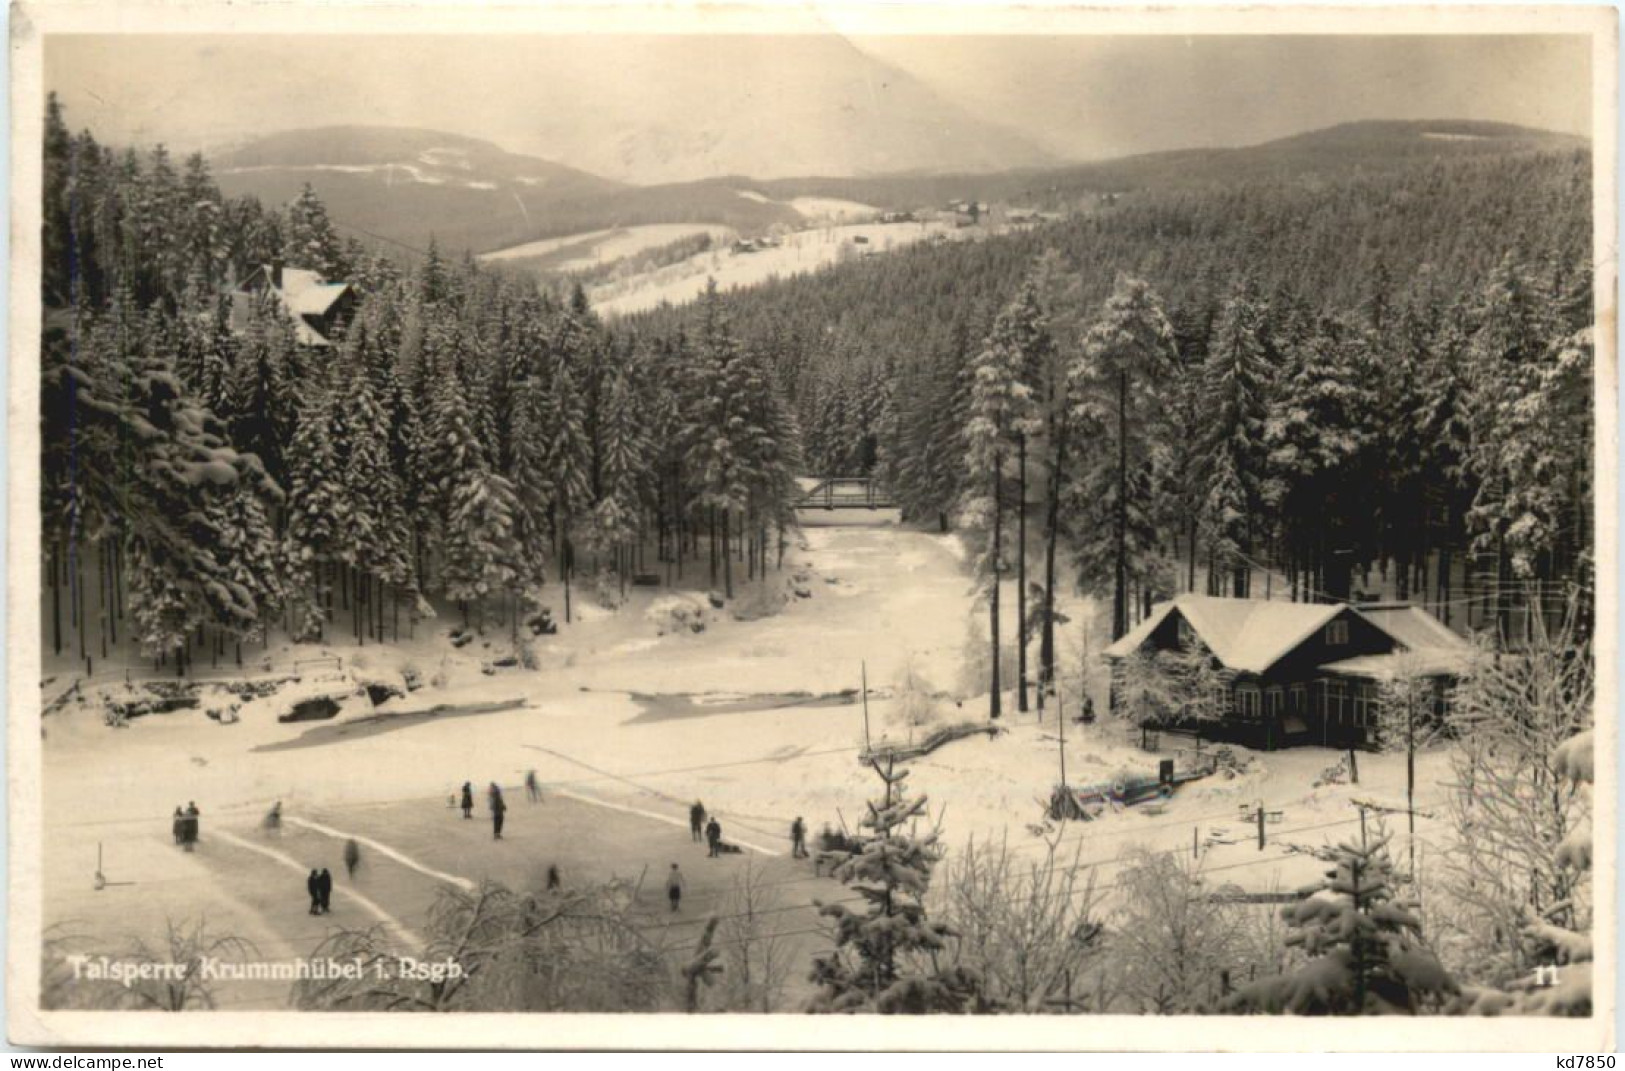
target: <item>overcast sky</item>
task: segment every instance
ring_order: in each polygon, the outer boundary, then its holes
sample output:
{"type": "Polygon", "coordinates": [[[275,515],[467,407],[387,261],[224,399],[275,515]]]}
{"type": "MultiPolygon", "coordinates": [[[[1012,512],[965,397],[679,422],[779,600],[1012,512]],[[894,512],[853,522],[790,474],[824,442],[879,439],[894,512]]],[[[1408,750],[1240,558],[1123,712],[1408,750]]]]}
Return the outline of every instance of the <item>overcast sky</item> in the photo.
{"type": "MultiPolygon", "coordinates": [[[[773,38],[719,37],[252,37],[52,36],[46,46],[46,83],[63,97],[73,127],[88,126],[104,141],[212,149],[260,132],[350,123],[418,126],[486,138],[504,147],[636,181],[654,177],[630,173],[653,158],[623,147],[679,126],[704,123],[715,141],[732,126],[775,121],[835,122],[808,103],[860,86],[852,100],[840,103],[849,115],[892,90],[913,109],[997,124],[1045,154],[1079,160],[1182,147],[1243,145],[1359,118],[1484,118],[1586,135],[1590,130],[1590,41],[1584,37],[1145,36],[773,38]],[[623,139],[619,157],[597,149],[609,137],[623,139]]],[[[707,160],[705,166],[730,167],[732,159],[707,160]]]]}

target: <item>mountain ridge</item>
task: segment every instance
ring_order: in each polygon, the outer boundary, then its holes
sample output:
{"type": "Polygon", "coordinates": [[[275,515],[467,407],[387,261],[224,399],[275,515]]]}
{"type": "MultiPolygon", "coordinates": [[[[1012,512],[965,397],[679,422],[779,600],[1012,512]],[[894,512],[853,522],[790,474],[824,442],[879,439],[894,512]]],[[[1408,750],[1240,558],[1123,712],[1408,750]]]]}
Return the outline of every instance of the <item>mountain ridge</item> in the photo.
{"type": "Polygon", "coordinates": [[[660,223],[715,223],[748,233],[805,222],[786,202],[798,196],[836,197],[888,209],[914,208],[966,197],[1062,208],[1094,195],[1156,186],[1256,180],[1316,182],[1351,169],[1405,166],[1423,159],[1580,149],[1590,145],[1587,138],[1503,123],[1441,119],[1354,121],[1245,146],[1169,150],[1104,160],[981,171],[922,169],[873,175],[807,175],[770,178],[729,173],[685,182],[629,185],[566,163],[508,151],[489,141],[449,132],[410,127],[332,126],[276,132],[235,147],[212,160],[219,183],[231,195],[251,194],[273,204],[288,201],[308,181],[324,199],[335,222],[378,240],[420,250],[433,235],[445,249],[486,252],[545,238],[608,228],[660,223]]]}

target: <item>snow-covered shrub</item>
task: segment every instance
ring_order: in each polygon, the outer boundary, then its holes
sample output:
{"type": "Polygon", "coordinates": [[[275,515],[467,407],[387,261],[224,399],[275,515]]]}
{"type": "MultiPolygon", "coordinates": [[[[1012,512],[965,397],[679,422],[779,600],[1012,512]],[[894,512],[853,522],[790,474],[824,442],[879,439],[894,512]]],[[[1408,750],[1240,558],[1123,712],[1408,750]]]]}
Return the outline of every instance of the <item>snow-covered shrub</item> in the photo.
{"type": "Polygon", "coordinates": [[[789,600],[791,589],[763,582],[747,586],[733,603],[731,613],[735,620],[752,621],[778,614],[789,600]]]}
{"type": "MultiPolygon", "coordinates": [[[[968,624],[959,659],[959,671],[954,697],[961,701],[986,694],[990,691],[992,664],[985,616],[977,612],[968,624]]],[[[1000,671],[1000,689],[1007,692],[1017,686],[1017,653],[1014,643],[1006,643],[1001,648],[1000,671]]]]}
{"type": "Polygon", "coordinates": [[[1337,1015],[1413,1014],[1438,1008],[1459,989],[1421,937],[1420,922],[1407,905],[1395,900],[1395,881],[1384,839],[1365,846],[1344,844],[1335,849],[1335,865],[1317,891],[1304,900],[1284,908],[1281,915],[1293,931],[1285,940],[1311,958],[1299,968],[1259,980],[1241,989],[1227,1002],[1231,1010],[1276,1014],[1337,1015]]]}
{"type": "Polygon", "coordinates": [[[1078,864],[1078,848],[1070,860],[1057,859],[1055,843],[1050,843],[1045,858],[1037,860],[1017,856],[1002,841],[996,845],[970,843],[946,863],[933,909],[957,936],[954,959],[981,977],[987,998],[1013,1013],[1044,1014],[1067,995],[1067,985],[1080,978],[1103,951],[1102,928],[1096,916],[1095,870],[1078,864]]]}
{"type": "Polygon", "coordinates": [[[1208,1010],[1222,994],[1222,972],[1233,967],[1242,956],[1235,905],[1213,899],[1214,889],[1202,873],[1201,864],[1184,852],[1156,853],[1133,851],[1118,878],[1119,908],[1111,920],[1109,940],[1112,984],[1125,1005],[1114,1005],[1111,1010],[1147,1014],[1189,1014],[1208,1010]]]}
{"type": "Polygon", "coordinates": [[[613,885],[552,893],[520,893],[488,880],[472,890],[444,887],[428,914],[425,948],[402,948],[384,927],[339,929],[311,954],[363,965],[359,976],[301,980],[293,986],[293,1004],[301,1010],[372,1011],[392,1010],[498,1012],[651,1012],[675,1008],[675,969],[657,946],[640,933],[629,914],[628,902],[613,885]],[[428,972],[404,973],[399,966],[402,955],[428,963],[451,962],[456,968],[437,978],[428,972]]]}
{"type": "Polygon", "coordinates": [[[605,568],[600,570],[592,577],[591,587],[594,603],[602,609],[612,611],[619,609],[625,603],[625,599],[619,574],[612,569],[605,568]]]}
{"type": "Polygon", "coordinates": [[[1527,928],[1531,916],[1568,928],[1589,915],[1589,882],[1559,857],[1566,839],[1589,824],[1589,801],[1582,784],[1568,775],[1566,743],[1591,725],[1595,700],[1592,647],[1568,627],[1549,633],[1543,628],[1520,652],[1485,653],[1453,692],[1448,724],[1458,740],[1451,753],[1452,792],[1447,811],[1455,833],[1440,862],[1441,883],[1455,908],[1444,921],[1451,932],[1450,947],[1465,957],[1450,963],[1465,983],[1506,990],[1540,966],[1553,964],[1551,945],[1530,940],[1527,928]]]}
{"type": "Polygon", "coordinates": [[[909,651],[898,671],[894,683],[894,703],[892,709],[892,718],[901,726],[922,727],[934,724],[938,720],[937,697],[929,681],[920,672],[916,655],[909,651]]]}
{"type": "Polygon", "coordinates": [[[705,631],[713,616],[711,608],[705,596],[692,593],[681,593],[663,596],[654,600],[645,612],[645,618],[656,627],[658,635],[690,633],[699,633],[705,631]]]}

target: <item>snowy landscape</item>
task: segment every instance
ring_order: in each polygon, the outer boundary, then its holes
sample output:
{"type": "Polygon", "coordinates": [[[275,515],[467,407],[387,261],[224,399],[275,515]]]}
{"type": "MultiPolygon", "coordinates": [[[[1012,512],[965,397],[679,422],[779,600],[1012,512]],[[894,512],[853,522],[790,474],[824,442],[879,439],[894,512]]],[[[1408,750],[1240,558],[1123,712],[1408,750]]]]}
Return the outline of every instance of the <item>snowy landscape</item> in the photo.
{"type": "MultiPolygon", "coordinates": [[[[755,104],[697,104],[693,142],[604,104],[624,168],[591,173],[608,149],[526,157],[477,123],[452,133],[356,113],[304,129],[236,130],[219,168],[175,131],[131,131],[96,96],[113,61],[90,41],[55,45],[45,79],[37,708],[38,787],[41,941],[26,956],[42,1011],[522,1012],[1594,1017],[1593,943],[1613,919],[1592,893],[1595,645],[1614,635],[1595,538],[1593,367],[1599,345],[1589,140],[1506,111],[1455,119],[1346,120],[1196,148],[1075,164],[1057,123],[1000,118],[917,55],[903,111],[795,147],[806,171],[747,174],[755,104]],[[1002,169],[934,131],[953,120],[1009,153],[1002,169]]],[[[819,114],[908,60],[904,41],[778,82],[784,116],[819,114]]],[[[1464,59],[1435,73],[1453,85],[1482,68],[1464,59]]]]}

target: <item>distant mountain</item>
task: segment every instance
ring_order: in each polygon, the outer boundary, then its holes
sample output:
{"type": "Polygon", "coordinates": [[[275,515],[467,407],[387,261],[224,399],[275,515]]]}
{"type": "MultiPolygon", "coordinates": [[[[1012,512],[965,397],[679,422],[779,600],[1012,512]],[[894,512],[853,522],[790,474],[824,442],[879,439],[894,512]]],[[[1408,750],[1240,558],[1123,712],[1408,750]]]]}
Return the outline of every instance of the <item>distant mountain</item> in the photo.
{"type": "MultiPolygon", "coordinates": [[[[749,234],[807,221],[789,202],[796,198],[834,198],[891,209],[914,208],[965,198],[1066,211],[1101,195],[1153,188],[1270,181],[1316,184],[1348,173],[1408,166],[1424,160],[1573,150],[1588,145],[1583,138],[1497,123],[1440,120],[1351,123],[1242,148],[1187,150],[1060,166],[820,177],[749,178],[737,175],[649,186],[632,186],[544,159],[508,153],[487,142],[435,131],[369,127],[336,127],[280,133],[257,140],[214,159],[218,180],[228,195],[255,194],[268,203],[285,203],[308,181],[327,203],[331,217],[350,233],[421,250],[433,234],[448,253],[493,251],[540,239],[635,225],[665,223],[717,224],[749,234]]],[[[917,151],[904,146],[899,160],[917,151]]]]}
{"type": "Polygon", "coordinates": [[[602,86],[578,108],[542,106],[513,144],[524,144],[553,159],[643,185],[697,181],[721,175],[745,174],[764,179],[808,174],[854,176],[914,171],[995,172],[1062,162],[1011,126],[977,117],[910,74],[867,53],[839,34],[773,36],[723,35],[673,44],[670,40],[626,38],[613,41],[613,57],[594,51],[590,41],[581,56],[564,57],[553,78],[560,80],[589,63],[614,62],[635,75],[613,86],[602,86]]]}
{"type": "Polygon", "coordinates": [[[547,160],[511,154],[490,143],[445,132],[393,127],[339,126],[275,133],[240,146],[212,160],[218,182],[228,195],[253,194],[268,203],[285,203],[308,182],[324,199],[334,220],[358,235],[365,231],[383,240],[419,248],[435,233],[451,248],[483,248],[523,239],[544,224],[549,205],[607,194],[623,187],[616,182],[547,160]]]}

